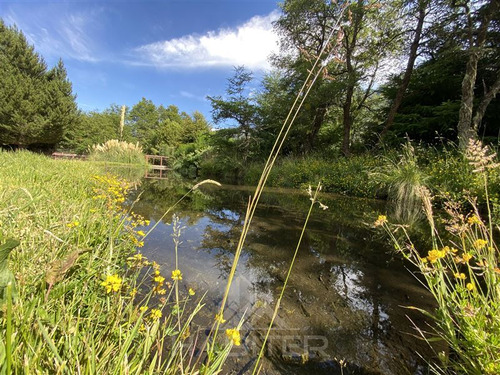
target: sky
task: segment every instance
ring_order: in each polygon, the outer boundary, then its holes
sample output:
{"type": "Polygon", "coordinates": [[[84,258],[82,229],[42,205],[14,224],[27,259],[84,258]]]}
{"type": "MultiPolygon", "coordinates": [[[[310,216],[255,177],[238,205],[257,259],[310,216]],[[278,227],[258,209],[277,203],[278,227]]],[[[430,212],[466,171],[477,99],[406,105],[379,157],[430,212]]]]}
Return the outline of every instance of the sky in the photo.
{"type": "Polygon", "coordinates": [[[277,37],[272,28],[272,22],[280,16],[278,2],[270,0],[193,0],[135,1],[123,0],[93,1],[0,1],[0,16],[7,25],[16,25],[45,60],[49,67],[54,66],[61,57],[68,73],[79,108],[85,111],[105,109],[112,104],[132,106],[144,97],[159,105],[175,105],[189,114],[198,109],[211,121],[210,111],[211,107],[206,95],[223,95],[234,66],[243,65],[255,74],[254,88],[258,85],[260,77],[270,68],[268,56],[278,50],[277,37]]]}

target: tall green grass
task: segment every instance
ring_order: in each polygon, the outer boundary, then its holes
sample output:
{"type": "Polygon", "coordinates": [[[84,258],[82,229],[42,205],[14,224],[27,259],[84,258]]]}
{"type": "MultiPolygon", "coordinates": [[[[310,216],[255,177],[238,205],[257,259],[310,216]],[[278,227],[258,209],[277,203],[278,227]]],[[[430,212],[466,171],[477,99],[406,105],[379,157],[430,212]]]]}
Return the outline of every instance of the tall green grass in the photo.
{"type": "Polygon", "coordinates": [[[463,197],[458,201],[448,197],[444,202],[444,208],[447,214],[445,225],[445,234],[437,229],[431,194],[426,188],[420,188],[419,194],[429,224],[432,249],[418,249],[412,242],[404,226],[391,224],[385,216],[380,215],[375,224],[384,228],[398,251],[415,266],[425,285],[432,294],[437,303],[437,309],[433,311],[425,311],[413,306],[432,320],[433,324],[426,327],[415,327],[422,338],[428,341],[440,340],[448,345],[450,351],[437,353],[438,362],[429,365],[435,374],[500,374],[500,253],[496,240],[499,227],[494,225],[488,191],[490,182],[490,175],[498,172],[499,165],[496,161],[496,156],[477,142],[471,142],[467,154],[468,161],[476,178],[483,183],[483,190],[485,194],[485,204],[480,210],[476,200],[469,196],[465,205],[463,197]],[[398,232],[405,235],[402,240],[398,232]]]}
{"type": "MultiPolygon", "coordinates": [[[[142,247],[145,234],[140,227],[147,224],[145,219],[123,208],[130,185],[124,180],[104,174],[99,164],[79,161],[57,161],[26,152],[0,153],[0,246],[8,239],[17,239],[21,244],[11,252],[7,267],[15,275],[17,296],[12,293],[14,285],[10,284],[5,287],[5,301],[0,302],[0,374],[70,373],[101,374],[144,374],[197,373],[190,360],[191,346],[189,326],[203,305],[200,298],[180,287],[183,275],[178,269],[163,271],[155,262],[150,262],[136,249],[142,247]]],[[[215,365],[205,369],[205,374],[218,373],[234,341],[224,340],[220,351],[213,353],[215,365]]]]}

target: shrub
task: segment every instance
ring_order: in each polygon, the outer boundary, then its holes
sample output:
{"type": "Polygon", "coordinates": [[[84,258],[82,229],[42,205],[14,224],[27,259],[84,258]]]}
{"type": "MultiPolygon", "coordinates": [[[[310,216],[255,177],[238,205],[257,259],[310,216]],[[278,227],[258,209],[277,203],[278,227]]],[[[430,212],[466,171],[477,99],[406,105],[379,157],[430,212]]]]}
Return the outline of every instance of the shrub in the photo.
{"type": "Polygon", "coordinates": [[[113,140],[109,140],[102,144],[93,145],[90,150],[89,159],[93,161],[100,161],[129,164],[138,164],[145,165],[146,163],[144,154],[141,146],[137,143],[135,144],[124,141],[113,140]]]}
{"type": "Polygon", "coordinates": [[[393,206],[396,219],[406,221],[412,221],[419,217],[421,210],[421,201],[419,196],[419,192],[422,187],[426,185],[429,177],[423,172],[418,163],[414,148],[408,141],[403,147],[402,153],[394,157],[387,157],[384,165],[376,169],[370,176],[370,177],[381,186],[393,206]]]}

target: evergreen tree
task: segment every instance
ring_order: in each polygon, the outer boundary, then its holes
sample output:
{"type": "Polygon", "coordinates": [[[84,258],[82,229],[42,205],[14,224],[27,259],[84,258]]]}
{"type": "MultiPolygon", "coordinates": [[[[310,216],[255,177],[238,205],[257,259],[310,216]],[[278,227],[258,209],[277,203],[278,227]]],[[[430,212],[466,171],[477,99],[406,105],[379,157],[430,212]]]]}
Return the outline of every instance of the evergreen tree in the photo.
{"type": "Polygon", "coordinates": [[[24,147],[39,145],[54,145],[62,139],[65,129],[78,120],[77,109],[72,92],[72,87],[67,78],[66,71],[61,60],[52,70],[47,70],[47,66],[42,57],[36,53],[33,46],[29,45],[24,35],[14,27],[7,27],[0,19],[0,144],[6,144],[24,147]]]}

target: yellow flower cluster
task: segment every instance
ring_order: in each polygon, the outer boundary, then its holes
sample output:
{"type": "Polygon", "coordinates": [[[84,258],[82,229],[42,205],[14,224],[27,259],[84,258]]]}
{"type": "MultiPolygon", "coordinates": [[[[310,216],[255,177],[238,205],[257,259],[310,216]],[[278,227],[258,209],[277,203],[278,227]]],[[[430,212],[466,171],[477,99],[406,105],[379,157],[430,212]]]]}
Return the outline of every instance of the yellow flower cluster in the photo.
{"type": "Polygon", "coordinates": [[[78,221],[74,221],[70,223],[69,222],[66,226],[69,228],[73,228],[76,227],[80,225],[80,222],[78,221]]]}
{"type": "Polygon", "coordinates": [[[470,291],[474,291],[476,288],[474,284],[469,282],[469,283],[466,284],[466,288],[470,291]]]}
{"type": "Polygon", "coordinates": [[[163,295],[167,292],[164,288],[165,279],[166,278],[161,275],[159,270],[155,270],[155,274],[153,279],[154,283],[153,293],[163,295]]]}
{"type": "Polygon", "coordinates": [[[473,256],[469,253],[464,253],[462,256],[462,260],[466,263],[468,263],[473,256]]]}
{"type": "Polygon", "coordinates": [[[122,284],[122,279],[116,274],[112,275],[108,275],[105,280],[100,284],[105,287],[107,293],[120,291],[122,284]]]}
{"type": "Polygon", "coordinates": [[[108,208],[113,208],[118,206],[125,201],[125,198],[130,188],[130,184],[124,180],[111,175],[100,176],[100,175],[92,176],[96,182],[98,182],[99,186],[93,189],[95,194],[94,199],[102,199],[106,201],[108,208]]]}
{"type": "Polygon", "coordinates": [[[446,255],[446,250],[444,249],[440,250],[435,249],[428,251],[428,253],[427,260],[431,262],[431,263],[435,263],[438,259],[444,258],[446,255]]]}
{"type": "Polygon", "coordinates": [[[381,226],[386,223],[387,223],[387,219],[386,215],[379,215],[377,220],[374,222],[374,226],[376,227],[381,226]]]}
{"type": "Polygon", "coordinates": [[[183,280],[182,279],[182,274],[180,270],[178,269],[172,271],[172,275],[171,276],[172,280],[177,281],[183,280]]]}
{"type": "Polygon", "coordinates": [[[235,329],[226,329],[226,334],[233,344],[237,346],[240,346],[241,342],[241,337],[239,332],[238,329],[234,328],[235,329]]]}
{"type": "Polygon", "coordinates": [[[488,243],[488,241],[482,239],[478,239],[474,242],[473,246],[477,249],[481,249],[485,247],[488,243]]]}
{"type": "Polygon", "coordinates": [[[447,245],[440,250],[439,249],[435,249],[428,251],[427,257],[424,257],[420,258],[421,262],[424,263],[430,262],[431,263],[435,263],[440,259],[441,259],[445,257],[449,254],[456,255],[458,251],[457,249],[448,247],[447,245]]]}
{"type": "Polygon", "coordinates": [[[215,318],[216,322],[219,322],[220,324],[224,324],[226,321],[223,316],[223,314],[219,313],[217,314],[216,314],[215,318]]]}
{"type": "Polygon", "coordinates": [[[157,320],[161,318],[162,317],[162,313],[161,310],[157,309],[152,309],[150,314],[150,318],[153,320],[157,320]]]}
{"type": "Polygon", "coordinates": [[[481,222],[478,216],[474,214],[475,215],[470,216],[467,220],[469,225],[480,225],[481,223],[481,222]]]}

